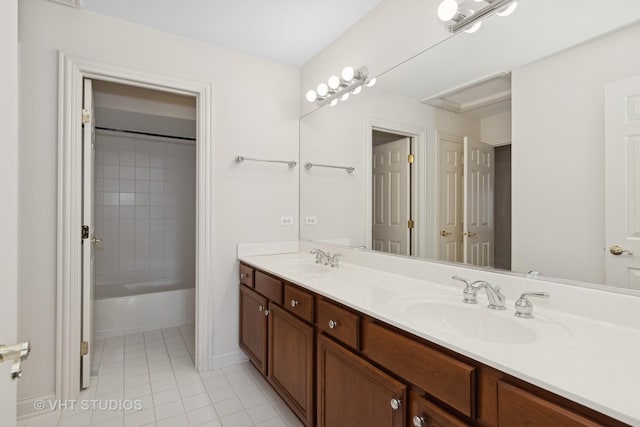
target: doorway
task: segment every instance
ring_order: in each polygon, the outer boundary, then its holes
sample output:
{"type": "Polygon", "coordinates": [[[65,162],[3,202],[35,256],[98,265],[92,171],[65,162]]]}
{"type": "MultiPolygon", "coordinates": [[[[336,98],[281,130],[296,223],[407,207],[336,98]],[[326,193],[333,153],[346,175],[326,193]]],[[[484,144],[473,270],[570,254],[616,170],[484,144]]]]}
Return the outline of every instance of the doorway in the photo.
{"type": "MultiPolygon", "coordinates": [[[[90,231],[83,241],[83,335],[82,388],[90,387],[90,377],[98,377],[103,366],[107,371],[119,365],[111,359],[128,348],[138,349],[156,337],[171,336],[174,350],[167,357],[186,357],[193,363],[195,344],[195,317],[196,129],[196,97],[85,78],[84,84],[84,98],[93,101],[91,118],[85,125],[85,134],[92,142],[93,150],[85,140],[83,193],[85,199],[84,224],[90,231]]],[[[160,357],[160,349],[155,349],[154,357],[160,357]]]]}
{"type": "MultiPolygon", "coordinates": [[[[105,81],[192,97],[196,99],[195,194],[196,217],[195,222],[195,325],[194,356],[196,369],[201,371],[210,369],[212,364],[213,294],[211,287],[197,285],[201,283],[213,283],[213,265],[214,220],[213,201],[214,171],[212,118],[212,85],[208,82],[188,80],[156,74],[151,72],[71,57],[60,52],[60,76],[59,85],[60,103],[58,150],[58,231],[57,290],[58,294],[56,348],[56,398],[62,400],[77,399],[82,385],[80,366],[83,352],[82,315],[83,296],[87,296],[88,292],[83,293],[83,271],[81,259],[82,252],[83,214],[83,122],[91,117],[84,114],[83,93],[85,79],[105,81]]],[[[89,230],[90,236],[99,238],[89,230]]]]}
{"type": "Polygon", "coordinates": [[[413,142],[412,137],[374,129],[372,133],[372,236],[371,240],[373,250],[401,255],[413,255],[414,223],[412,216],[414,204],[412,191],[414,155],[412,151],[413,142]]]}

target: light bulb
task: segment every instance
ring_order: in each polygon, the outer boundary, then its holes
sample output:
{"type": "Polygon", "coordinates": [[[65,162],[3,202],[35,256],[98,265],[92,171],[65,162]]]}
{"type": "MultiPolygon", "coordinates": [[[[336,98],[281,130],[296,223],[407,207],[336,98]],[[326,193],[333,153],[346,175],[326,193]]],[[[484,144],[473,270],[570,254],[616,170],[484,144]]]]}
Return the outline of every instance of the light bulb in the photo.
{"type": "Polygon", "coordinates": [[[348,93],[344,93],[339,100],[344,101],[348,100],[350,94],[347,92],[348,93]]]}
{"type": "Polygon", "coordinates": [[[340,85],[340,78],[334,75],[328,79],[328,84],[329,88],[336,90],[340,85]]]}
{"type": "Polygon", "coordinates": [[[322,97],[326,96],[328,93],[329,89],[327,85],[323,83],[322,83],[318,85],[316,90],[318,95],[322,97]]]}
{"type": "Polygon", "coordinates": [[[464,30],[465,32],[470,34],[474,33],[478,31],[482,25],[482,21],[479,21],[469,28],[464,30]]]}
{"type": "Polygon", "coordinates": [[[458,10],[458,4],[456,0],[443,0],[440,4],[438,8],[438,16],[440,20],[446,22],[451,20],[455,17],[458,10]]]}
{"type": "Polygon", "coordinates": [[[349,66],[348,66],[344,68],[341,73],[342,78],[346,81],[350,81],[354,78],[355,74],[353,67],[349,66]]]}
{"type": "Polygon", "coordinates": [[[337,106],[338,100],[339,99],[334,99],[330,102],[329,106],[332,107],[334,107],[336,104],[337,106]]]}
{"type": "Polygon", "coordinates": [[[306,98],[309,102],[313,102],[317,100],[317,95],[316,91],[312,90],[309,90],[306,94],[306,98]]]}
{"type": "Polygon", "coordinates": [[[359,86],[355,88],[351,93],[354,95],[356,95],[360,93],[362,89],[362,86],[359,86]]]}
{"type": "Polygon", "coordinates": [[[518,5],[518,0],[514,1],[506,7],[497,12],[496,14],[501,17],[505,17],[511,15],[516,9],[518,5]]]}
{"type": "Polygon", "coordinates": [[[365,85],[368,87],[372,87],[376,84],[377,80],[376,78],[372,78],[372,79],[368,81],[365,85]]]}

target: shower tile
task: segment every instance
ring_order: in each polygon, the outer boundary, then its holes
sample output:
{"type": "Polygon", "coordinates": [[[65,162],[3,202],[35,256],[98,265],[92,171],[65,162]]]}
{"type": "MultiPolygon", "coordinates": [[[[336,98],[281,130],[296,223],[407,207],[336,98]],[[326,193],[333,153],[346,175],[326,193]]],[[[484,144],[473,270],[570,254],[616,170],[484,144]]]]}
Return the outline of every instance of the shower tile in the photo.
{"type": "Polygon", "coordinates": [[[135,193],[124,193],[120,192],[119,195],[120,205],[123,206],[133,206],[135,202],[135,193]]]}
{"type": "Polygon", "coordinates": [[[119,204],[119,193],[104,192],[104,205],[107,206],[118,206],[119,204]]]}
{"type": "Polygon", "coordinates": [[[111,165],[104,165],[103,167],[103,171],[104,171],[101,177],[101,178],[110,179],[117,179],[121,177],[120,167],[119,166],[111,165]]]}
{"type": "MultiPolygon", "coordinates": [[[[124,166],[120,166],[119,171],[119,178],[122,180],[131,180],[135,179],[135,167],[124,166]]],[[[116,177],[110,176],[107,174],[107,168],[110,166],[105,166],[105,178],[117,178],[117,175],[116,177]]]]}
{"type": "MultiPolygon", "coordinates": [[[[148,206],[149,204],[150,198],[149,193],[136,193],[135,196],[135,205],[138,206],[148,206]]],[[[149,182],[147,181],[136,181],[139,182],[149,182]]]]}
{"type": "Polygon", "coordinates": [[[136,167],[149,167],[150,163],[150,156],[147,151],[147,153],[136,153],[135,158],[135,163],[136,167]]]}
{"type": "Polygon", "coordinates": [[[119,191],[123,192],[127,192],[131,193],[135,192],[135,189],[136,181],[132,179],[123,179],[121,180],[120,181],[120,189],[119,191]]]}
{"type": "Polygon", "coordinates": [[[163,193],[164,189],[164,184],[162,180],[151,180],[150,183],[150,192],[153,193],[163,193]]]}
{"type": "Polygon", "coordinates": [[[152,181],[162,181],[165,175],[164,169],[155,167],[151,167],[153,168],[150,168],[149,177],[152,181]]]}
{"type": "Polygon", "coordinates": [[[152,192],[150,195],[150,200],[149,204],[152,206],[162,206],[165,202],[165,198],[163,194],[157,194],[152,192]]]}
{"type": "Polygon", "coordinates": [[[137,206],[135,210],[135,217],[138,218],[149,219],[150,217],[150,210],[148,206],[137,206]]]}
{"type": "Polygon", "coordinates": [[[137,167],[136,165],[135,172],[135,179],[138,180],[149,180],[150,178],[150,174],[149,170],[151,170],[147,167],[137,167]]]}
{"type": "Polygon", "coordinates": [[[135,183],[135,192],[138,193],[148,193],[150,190],[150,181],[144,180],[136,180],[135,183]]]}
{"type": "Polygon", "coordinates": [[[132,151],[120,151],[120,166],[135,166],[135,153],[132,151]]]}

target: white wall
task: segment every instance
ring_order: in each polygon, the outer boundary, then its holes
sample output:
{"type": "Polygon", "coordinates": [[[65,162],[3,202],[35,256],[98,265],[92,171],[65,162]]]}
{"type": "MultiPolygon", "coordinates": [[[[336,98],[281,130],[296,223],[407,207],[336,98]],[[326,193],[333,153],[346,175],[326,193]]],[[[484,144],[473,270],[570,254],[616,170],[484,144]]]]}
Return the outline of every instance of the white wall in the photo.
{"type": "Polygon", "coordinates": [[[513,248],[512,269],[520,271],[535,270],[550,276],[604,284],[604,145],[604,88],[607,83],[640,74],[640,57],[636,54],[640,31],[638,25],[574,48],[516,70],[512,73],[513,137],[512,151],[513,171],[513,248]]]}
{"type": "Polygon", "coordinates": [[[511,112],[506,112],[482,118],[480,122],[481,130],[481,135],[480,140],[485,143],[496,146],[504,145],[510,143],[512,138],[511,131],[511,112]]]}
{"type": "MultiPolygon", "coordinates": [[[[17,317],[17,244],[18,212],[17,208],[18,200],[18,117],[17,113],[18,103],[18,0],[0,1],[0,64],[0,127],[3,133],[3,140],[0,146],[0,191],[3,201],[3,206],[0,210],[0,267],[3,282],[0,286],[0,342],[7,344],[11,344],[17,341],[16,329],[17,317]]],[[[16,409],[16,385],[9,380],[9,363],[0,364],[0,424],[7,426],[15,425],[16,409]]],[[[29,375],[32,367],[26,364],[25,376],[29,375]]],[[[20,338],[25,339],[21,333],[20,338]]]]}
{"type": "Polygon", "coordinates": [[[35,350],[29,362],[30,374],[20,384],[20,396],[24,398],[53,391],[55,366],[56,256],[56,206],[58,90],[58,49],[68,54],[184,78],[213,82],[213,128],[215,164],[215,233],[214,282],[201,284],[214,287],[213,336],[214,363],[238,356],[238,304],[236,246],[238,242],[297,240],[297,227],[283,227],[279,225],[281,214],[297,218],[298,172],[281,165],[247,163],[237,166],[233,158],[240,154],[255,157],[297,159],[298,153],[299,71],[293,68],[82,10],[61,6],[45,0],[22,0],[20,4],[20,90],[19,213],[21,220],[19,231],[19,329],[21,336],[32,339],[35,350]]]}
{"type": "MultiPolygon", "coordinates": [[[[456,135],[478,138],[480,133],[479,120],[443,110],[406,98],[379,91],[375,88],[364,88],[360,94],[338,104],[334,107],[325,107],[301,119],[300,126],[300,154],[301,166],[307,162],[356,167],[352,175],[336,169],[314,168],[310,170],[302,170],[300,181],[302,191],[300,195],[300,238],[314,240],[337,240],[352,246],[365,245],[366,234],[370,232],[365,229],[366,215],[370,208],[365,202],[368,182],[365,170],[371,159],[366,157],[367,127],[369,120],[382,120],[392,126],[398,126],[390,130],[401,130],[406,126],[426,131],[426,146],[418,149],[426,152],[427,165],[422,165],[425,174],[424,181],[418,183],[419,190],[427,201],[427,224],[418,224],[421,239],[427,239],[435,233],[434,203],[435,197],[435,131],[456,135]],[[304,225],[306,215],[317,217],[317,225],[304,225]]],[[[433,237],[432,244],[428,246],[426,256],[434,256],[433,237]]]]}

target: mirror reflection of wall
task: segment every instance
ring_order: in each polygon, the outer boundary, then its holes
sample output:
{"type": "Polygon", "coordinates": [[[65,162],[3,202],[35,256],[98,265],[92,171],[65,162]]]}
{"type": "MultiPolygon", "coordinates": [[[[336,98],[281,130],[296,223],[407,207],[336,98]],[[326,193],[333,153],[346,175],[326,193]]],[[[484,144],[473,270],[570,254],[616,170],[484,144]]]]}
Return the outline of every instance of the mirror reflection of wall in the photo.
{"type": "MultiPolygon", "coordinates": [[[[607,189],[611,170],[636,170],[629,157],[615,156],[619,164],[604,169],[603,152],[617,142],[606,135],[618,135],[605,115],[605,103],[625,104],[608,98],[609,87],[640,74],[640,59],[631,53],[640,35],[640,24],[629,25],[629,15],[618,24],[594,3],[580,13],[597,15],[599,26],[590,36],[585,26],[571,32],[571,44],[545,51],[542,46],[558,38],[549,38],[529,45],[521,41],[540,36],[540,26],[523,15],[547,7],[543,3],[523,2],[520,18],[489,22],[477,34],[456,36],[381,76],[376,87],[367,89],[332,108],[323,108],[301,118],[300,160],[354,165],[353,175],[301,172],[300,216],[316,216],[316,225],[301,224],[300,238],[376,248],[373,242],[373,129],[410,137],[415,161],[411,166],[410,195],[406,218],[396,218],[398,224],[406,224],[409,243],[405,253],[426,258],[469,263],[522,272],[535,270],[552,277],[640,289],[640,267],[629,263],[638,257],[615,255],[608,249],[614,244],[626,249],[635,243],[633,235],[610,233],[618,222],[632,231],[637,217],[624,206],[636,206],[623,200],[616,209],[607,189]],[[489,158],[492,172],[468,169],[489,158]],[[482,235],[482,225],[488,225],[494,240],[482,235]],[[485,155],[476,144],[487,143],[485,155]],[[614,219],[616,210],[627,216],[614,219]],[[616,268],[626,274],[609,274],[616,268]]],[[[628,188],[627,199],[640,185],[630,174],[615,187],[628,188]]],[[[553,19],[547,23],[550,30],[556,27],[553,19]]],[[[389,242],[383,250],[391,252],[389,242]]]]}

